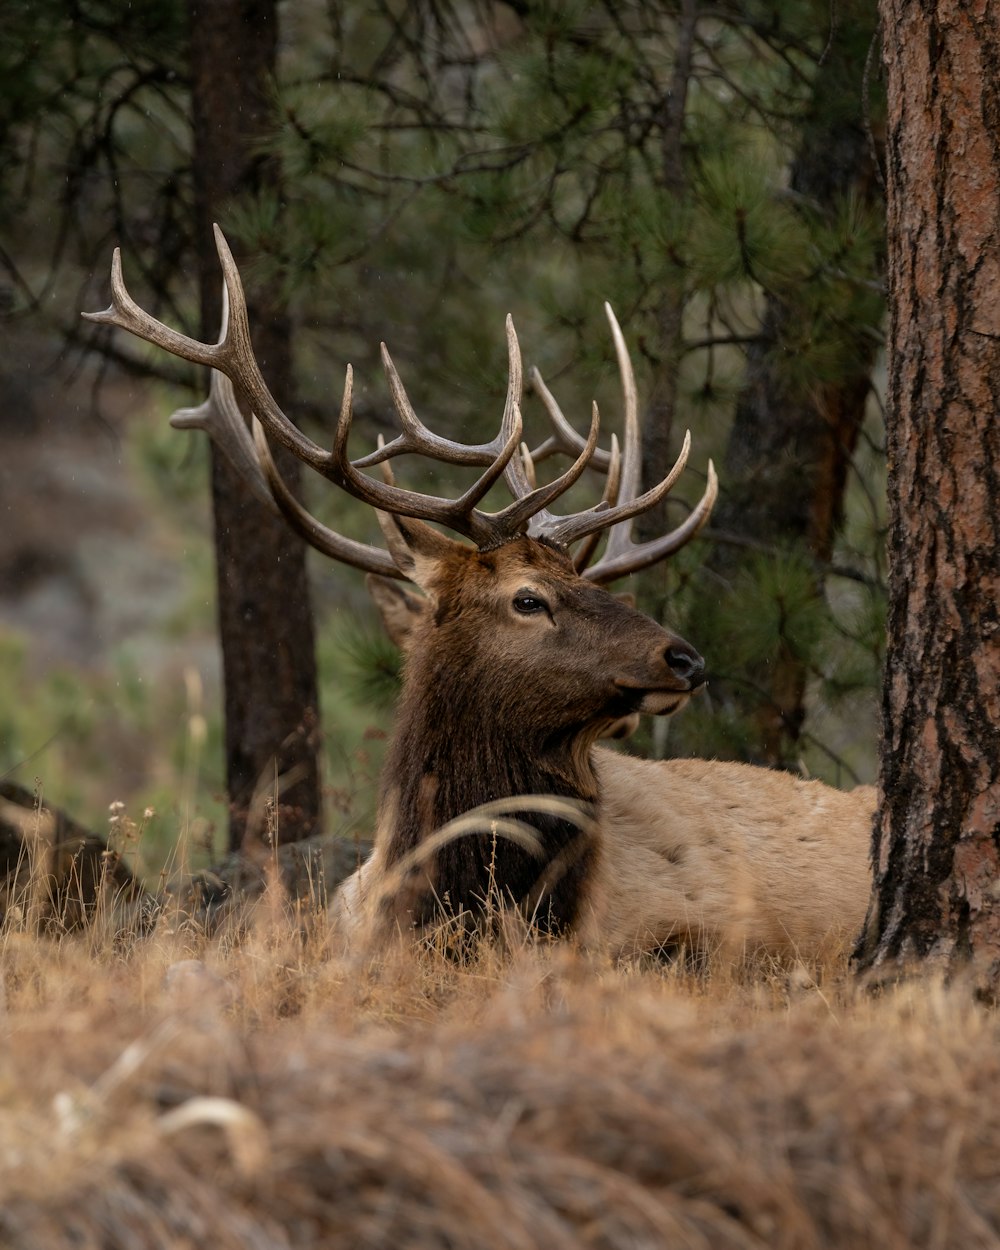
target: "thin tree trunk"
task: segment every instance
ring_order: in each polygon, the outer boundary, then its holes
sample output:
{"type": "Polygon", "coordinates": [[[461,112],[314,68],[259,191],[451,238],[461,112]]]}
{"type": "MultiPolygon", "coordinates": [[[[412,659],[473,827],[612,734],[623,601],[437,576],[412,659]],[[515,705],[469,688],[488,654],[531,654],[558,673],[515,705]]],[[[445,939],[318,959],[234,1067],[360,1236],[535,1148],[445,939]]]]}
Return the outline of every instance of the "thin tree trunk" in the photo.
{"type": "MultiPolygon", "coordinates": [[[[875,326],[860,323],[849,336],[850,364],[836,380],[791,388],[783,375],[780,343],[794,343],[804,321],[801,305],[771,293],[758,342],[751,347],[725,458],[726,491],[713,518],[719,530],[750,536],[759,543],[799,551],[808,561],[829,562],[841,520],[848,472],[864,417],[876,352],[875,326]]],[[[863,54],[874,32],[874,16],[863,10],[842,19],[815,78],[812,108],[803,125],[798,152],[791,171],[790,186],[818,216],[832,216],[849,195],[871,204],[880,197],[861,110],[861,69],[863,54]],[[832,106],[853,76],[858,90],[848,108],[832,106]]],[[[746,757],[771,766],[793,766],[805,717],[806,667],[790,647],[784,647],[771,665],[752,674],[749,688],[716,683],[715,696],[750,712],[759,732],[746,757]]],[[[711,563],[726,578],[735,577],[746,558],[735,549],[719,545],[711,563]]]]}
{"type": "MultiPolygon", "coordinates": [[[[656,373],[642,428],[642,484],[645,491],[664,479],[672,463],[671,444],[677,392],[678,368],[681,355],[684,313],[687,295],[681,276],[674,282],[665,284],[658,301],[656,313],[657,349],[660,365],[656,373]]],[[[688,189],[684,152],[684,126],[698,15],[698,0],[683,0],[677,31],[677,43],[671,82],[662,102],[661,119],[661,186],[674,199],[683,200],[688,189]]],[[[668,531],[667,505],[665,500],[637,518],[636,526],[639,539],[646,540],[668,531]]]]}
{"type": "Polygon", "coordinates": [[[1000,420],[1000,13],[995,6],[947,0],[883,0],[881,9],[888,83],[889,278],[892,311],[889,374],[890,612],[879,785],[880,803],[873,843],[875,881],[872,902],[856,955],[864,970],[924,958],[951,970],[972,957],[979,968],[978,985],[995,997],[1000,967],[1000,420]]]}
{"type": "MultiPolygon", "coordinates": [[[[313,623],[302,542],[251,498],[230,464],[212,448],[212,487],[217,557],[218,607],[225,689],[225,743],[230,814],[229,849],[266,833],[262,800],[278,797],[273,816],[266,820],[280,841],[294,841],[318,832],[321,811],[318,762],[317,693],[313,623]]],[[[280,170],[256,148],[274,124],[268,94],[276,63],[278,23],[276,0],[192,0],[190,10],[195,146],[195,179],[203,335],[213,340],[219,331],[221,279],[210,223],[222,219],[236,195],[268,187],[280,196],[280,170]]],[[[291,394],[291,347],[287,310],[274,294],[250,290],[248,298],[256,354],[273,392],[287,405],[291,394]]],[[[278,448],[279,465],[293,485],[297,480],[297,464],[278,448]]]]}

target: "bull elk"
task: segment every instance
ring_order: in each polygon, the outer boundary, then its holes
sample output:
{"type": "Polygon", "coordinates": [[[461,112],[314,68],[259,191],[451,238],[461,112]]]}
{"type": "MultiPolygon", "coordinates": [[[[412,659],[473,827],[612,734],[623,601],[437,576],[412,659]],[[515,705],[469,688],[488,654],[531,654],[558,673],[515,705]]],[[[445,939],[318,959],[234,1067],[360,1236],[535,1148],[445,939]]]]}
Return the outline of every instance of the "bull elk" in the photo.
{"type": "Polygon", "coordinates": [[[353,411],[351,366],[330,451],[315,444],[286,417],[270,393],[253,355],[241,278],[221,231],[215,230],[226,295],[221,339],[210,345],[182,335],[142,311],[125,290],[118,250],[112,265],[112,305],[89,319],[115,325],[213,371],[209,403],[174,416],[176,426],[204,426],[241,472],[251,490],[323,553],[376,575],[415,582],[425,598],[411,598],[402,694],[381,782],[374,852],[340,892],[338,911],[351,925],[426,925],[448,910],[477,926],[494,887],[546,932],[576,934],[617,954],[706,941],[812,954],[826,938],[859,928],[868,898],[867,842],[874,797],[868,789],[848,793],[748,766],[697,761],[647,762],[597,747],[597,739],[641,712],[670,716],[705,683],[704,662],[692,646],[609,593],[603,585],[670,555],[695,535],[709,516],[718,488],[710,462],[703,497],[680,525],[650,542],[633,541],[631,520],[664,498],[686,467],[691,436],[662,483],[641,492],[637,397],[629,355],[611,308],[606,306],[621,376],[624,406],[624,445],[598,450],[599,415],[595,404],[586,440],[575,433],[538,376],[534,377],[555,432],[533,455],[522,444],[522,357],[512,321],[507,317],[508,388],[499,434],[488,444],[464,445],[435,435],[417,418],[383,343],[382,358],[402,432],[356,461],[346,453],[353,411]],[[375,508],[389,550],[350,540],[321,525],[290,493],[272,459],[267,439],[275,440],[328,480],[375,508]],[[389,461],[406,452],[482,469],[476,482],[454,501],[397,486],[389,461]],[[441,839],[436,832],[471,810],[496,802],[533,830],[529,841],[484,833],[441,839]],[[549,510],[590,465],[607,472],[601,503],[568,516],[549,510]],[[534,463],[553,450],[570,451],[574,462],[547,485],[536,485],[534,463]],[[514,500],[495,513],[479,506],[501,476],[514,500]],[[234,401],[235,384],[253,412],[251,435],[234,401]],[[467,541],[448,538],[426,522],[442,524],[467,541]],[[595,563],[597,544],[607,530],[607,546],[595,563]],[[389,893],[384,885],[396,876],[405,884],[389,893]],[[382,481],[362,471],[379,465],[382,481]]]}

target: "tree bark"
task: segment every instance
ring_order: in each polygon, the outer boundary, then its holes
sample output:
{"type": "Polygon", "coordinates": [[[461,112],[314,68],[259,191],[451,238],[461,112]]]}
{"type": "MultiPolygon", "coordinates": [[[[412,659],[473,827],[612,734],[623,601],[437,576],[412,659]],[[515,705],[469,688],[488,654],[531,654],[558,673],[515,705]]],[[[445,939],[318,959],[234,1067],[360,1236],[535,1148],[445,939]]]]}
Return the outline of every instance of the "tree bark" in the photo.
{"type": "MultiPolygon", "coordinates": [[[[313,624],[303,542],[253,500],[228,462],[212,448],[212,489],[217,559],[218,610],[225,692],[225,750],[230,811],[229,846],[232,851],[269,832],[285,843],[318,833],[321,816],[317,716],[318,701],[313,624]],[[265,830],[263,801],[277,798],[265,830]]],[[[280,169],[258,149],[274,122],[268,92],[275,71],[278,31],[277,0],[190,0],[195,181],[203,337],[216,338],[221,313],[221,273],[210,229],[237,195],[269,187],[280,196],[280,169]]],[[[291,394],[291,342],[287,310],[277,295],[249,289],[248,302],[256,355],[273,391],[286,406],[291,394]]],[[[299,466],[283,449],[275,449],[280,468],[294,487],[299,466]]]]}
{"type": "Polygon", "coordinates": [[[950,971],[972,959],[979,988],[994,997],[1000,970],[1000,420],[1000,78],[1000,13],[994,5],[953,0],[883,0],[881,10],[888,89],[889,274],[891,307],[889,374],[890,615],[879,779],[880,801],[873,842],[875,890],[856,956],[862,969],[892,966],[914,959],[928,960],[950,971]]]}
{"type": "MultiPolygon", "coordinates": [[[[751,536],[757,543],[796,552],[820,566],[830,560],[842,515],[848,472],[864,417],[876,355],[877,327],[865,321],[837,334],[846,344],[850,363],[836,380],[817,381],[806,391],[785,381],[780,344],[796,342],[806,315],[799,303],[777,292],[768,296],[760,337],[749,349],[744,383],[737,404],[725,458],[726,491],[716,507],[714,523],[720,531],[751,536]]],[[[875,18],[863,4],[843,13],[815,78],[811,107],[804,121],[789,186],[817,216],[832,216],[849,195],[871,205],[880,198],[861,101],[861,63],[875,30],[875,18]],[[857,91],[845,90],[844,83],[857,82],[857,91]]],[[[808,675],[802,659],[786,646],[771,665],[750,675],[749,688],[721,682],[713,684],[716,697],[750,712],[759,732],[744,757],[768,766],[794,766],[806,713],[805,698],[808,675]]],[[[720,544],[713,554],[712,567],[728,579],[737,575],[746,555],[720,544]]]]}

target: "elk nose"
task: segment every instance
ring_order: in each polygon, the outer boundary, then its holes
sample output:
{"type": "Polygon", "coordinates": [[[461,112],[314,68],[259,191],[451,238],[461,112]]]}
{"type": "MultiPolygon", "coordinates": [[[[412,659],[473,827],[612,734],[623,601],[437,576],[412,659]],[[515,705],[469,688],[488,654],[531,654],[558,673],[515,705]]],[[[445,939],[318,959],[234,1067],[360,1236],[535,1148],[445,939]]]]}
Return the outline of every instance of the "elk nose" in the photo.
{"type": "Polygon", "coordinates": [[[687,682],[692,689],[702,684],[704,679],[705,663],[702,657],[688,644],[678,639],[665,652],[666,663],[676,677],[687,682]]]}

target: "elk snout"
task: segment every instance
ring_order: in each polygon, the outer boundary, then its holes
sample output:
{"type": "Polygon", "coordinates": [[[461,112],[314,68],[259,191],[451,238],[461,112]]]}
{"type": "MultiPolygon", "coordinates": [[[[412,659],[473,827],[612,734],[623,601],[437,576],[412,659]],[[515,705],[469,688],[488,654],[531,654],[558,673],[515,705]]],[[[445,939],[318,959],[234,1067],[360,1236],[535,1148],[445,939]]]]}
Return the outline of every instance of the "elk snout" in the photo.
{"type": "Polygon", "coordinates": [[[655,646],[631,674],[622,673],[615,682],[620,691],[635,691],[637,698],[635,712],[664,716],[672,715],[686,705],[689,698],[705,683],[705,663],[699,653],[687,642],[675,635],[667,634],[664,641],[664,631],[657,629],[659,637],[655,646]]]}
{"type": "Polygon", "coordinates": [[[698,652],[682,639],[674,639],[665,651],[664,656],[667,666],[678,680],[686,683],[689,689],[694,690],[704,684],[705,662],[698,652]]]}

